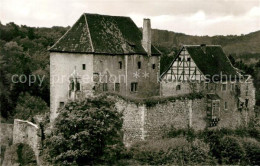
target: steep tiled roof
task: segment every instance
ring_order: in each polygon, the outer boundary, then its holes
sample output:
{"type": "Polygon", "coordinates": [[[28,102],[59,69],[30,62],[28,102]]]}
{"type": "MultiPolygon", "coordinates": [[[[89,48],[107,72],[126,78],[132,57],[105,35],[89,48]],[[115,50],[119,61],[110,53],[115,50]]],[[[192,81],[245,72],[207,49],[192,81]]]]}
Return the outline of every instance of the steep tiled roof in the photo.
{"type": "Polygon", "coordinates": [[[201,46],[185,46],[185,47],[201,72],[206,76],[211,77],[214,75],[216,75],[220,76],[220,74],[235,77],[233,76],[237,75],[237,71],[235,69],[231,64],[229,60],[223,51],[222,47],[218,45],[213,45],[209,46],[205,46],[205,50],[203,50],[201,46]]]}
{"type": "MultiPolygon", "coordinates": [[[[127,17],[116,16],[112,16],[93,14],[83,14],[79,19],[66,34],[53,45],[50,49],[50,51],[55,52],[71,52],[86,53],[109,54],[115,55],[118,54],[146,54],[146,53],[142,46],[141,42],[142,38],[142,34],[131,18],[127,17]]],[[[152,55],[160,55],[159,51],[152,45],[152,55]]]]}
{"type": "Polygon", "coordinates": [[[168,68],[161,76],[161,78],[164,76],[171,67],[178,57],[184,48],[185,49],[186,49],[191,57],[194,61],[196,65],[199,69],[207,78],[211,80],[214,79],[216,82],[219,78],[223,80],[227,78],[225,77],[220,78],[220,76],[225,76],[225,74],[228,78],[226,79],[233,79],[234,77],[239,75],[238,71],[231,64],[229,60],[223,51],[222,47],[218,45],[210,45],[204,46],[206,50],[203,50],[202,46],[198,45],[185,45],[175,57],[174,59],[168,68]],[[215,76],[217,77],[212,77],[215,76]]]}

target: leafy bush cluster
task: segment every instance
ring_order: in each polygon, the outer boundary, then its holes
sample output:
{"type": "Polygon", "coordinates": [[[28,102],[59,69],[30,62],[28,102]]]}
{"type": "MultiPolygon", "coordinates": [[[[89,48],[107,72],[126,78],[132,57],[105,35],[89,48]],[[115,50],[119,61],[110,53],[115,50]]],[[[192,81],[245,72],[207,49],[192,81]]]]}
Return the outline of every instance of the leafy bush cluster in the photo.
{"type": "Polygon", "coordinates": [[[145,164],[158,165],[165,164],[188,165],[202,164],[211,165],[222,164],[235,165],[239,164],[246,165],[259,165],[260,163],[259,156],[260,158],[260,143],[256,138],[249,137],[250,133],[251,132],[247,133],[248,130],[239,129],[233,130],[222,129],[218,130],[205,130],[200,132],[196,132],[190,128],[178,130],[173,127],[167,136],[168,138],[157,140],[153,140],[137,143],[129,150],[133,159],[139,162],[139,164],[145,164]],[[239,134],[244,133],[241,135],[239,134]]]}
{"type": "Polygon", "coordinates": [[[152,140],[135,144],[131,149],[133,159],[138,160],[142,164],[160,165],[165,164],[175,164],[179,165],[198,164],[214,164],[216,160],[210,156],[210,150],[209,145],[198,139],[197,139],[192,142],[188,142],[184,137],[180,137],[176,138],[157,140],[152,140]]]}
{"type": "Polygon", "coordinates": [[[46,160],[57,165],[85,165],[103,163],[115,163],[121,156],[121,152],[125,151],[122,141],[122,115],[115,110],[114,101],[103,96],[94,98],[90,98],[83,101],[70,102],[63,108],[59,110],[59,115],[56,120],[53,128],[51,134],[47,136],[45,140],[44,153],[46,160]]]}

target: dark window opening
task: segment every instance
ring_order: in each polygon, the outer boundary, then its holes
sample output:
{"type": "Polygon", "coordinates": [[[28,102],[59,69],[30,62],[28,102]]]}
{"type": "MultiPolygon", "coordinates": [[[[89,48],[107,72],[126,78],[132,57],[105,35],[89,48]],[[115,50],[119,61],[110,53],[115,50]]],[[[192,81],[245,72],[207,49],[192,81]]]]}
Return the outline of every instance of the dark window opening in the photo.
{"type": "Polygon", "coordinates": [[[119,61],[119,69],[122,69],[122,61],[119,61]]]}
{"type": "Polygon", "coordinates": [[[80,91],[80,83],[78,81],[76,84],[76,91],[80,91]]]}
{"type": "Polygon", "coordinates": [[[187,62],[188,60],[190,63],[191,59],[192,58],[187,58],[187,62]]]}
{"type": "Polygon", "coordinates": [[[131,83],[131,92],[136,92],[137,90],[137,83],[131,83]]]}
{"type": "Polygon", "coordinates": [[[224,104],[224,109],[228,109],[228,105],[226,101],[224,104]]]}
{"type": "Polygon", "coordinates": [[[248,107],[249,99],[245,99],[245,107],[247,108],[248,107]]]}
{"type": "Polygon", "coordinates": [[[178,61],[181,61],[181,57],[180,58],[179,56],[178,61]]]}
{"type": "Polygon", "coordinates": [[[60,102],[59,105],[60,108],[64,107],[65,103],[64,102],[60,102]]]}
{"type": "Polygon", "coordinates": [[[120,83],[115,83],[115,91],[119,92],[120,90],[120,83]]]}
{"type": "Polygon", "coordinates": [[[86,69],[86,65],[84,64],[82,64],[82,69],[85,70],[86,69]]]}
{"type": "Polygon", "coordinates": [[[152,69],[155,69],[156,65],[154,64],[152,64],[152,69]]]}
{"type": "Polygon", "coordinates": [[[74,88],[74,81],[71,81],[70,86],[70,90],[72,90],[73,92],[74,88]]]}
{"type": "Polygon", "coordinates": [[[138,69],[141,69],[141,62],[139,60],[138,65],[138,69]]]}
{"type": "Polygon", "coordinates": [[[181,85],[177,85],[176,88],[176,90],[181,90],[181,85]]]}
{"type": "Polygon", "coordinates": [[[103,83],[103,91],[108,91],[108,87],[107,83],[103,83]]]}

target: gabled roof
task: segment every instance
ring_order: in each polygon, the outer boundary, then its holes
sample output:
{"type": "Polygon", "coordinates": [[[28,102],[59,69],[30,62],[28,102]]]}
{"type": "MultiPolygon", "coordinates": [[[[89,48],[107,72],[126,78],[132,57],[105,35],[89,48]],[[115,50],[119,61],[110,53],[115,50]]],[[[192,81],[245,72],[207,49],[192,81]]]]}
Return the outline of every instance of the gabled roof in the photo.
{"type": "MultiPolygon", "coordinates": [[[[109,54],[113,55],[120,54],[147,54],[143,47],[141,43],[142,37],[142,33],[135,24],[130,17],[113,16],[93,14],[83,14],[73,26],[65,33],[63,37],[58,40],[49,50],[52,52],[67,52],[86,53],[109,54]]],[[[160,55],[160,52],[152,45],[152,55],[160,55]]]]}
{"type": "MultiPolygon", "coordinates": [[[[204,46],[206,50],[203,50],[202,46],[198,45],[184,45],[180,51],[174,59],[168,69],[162,74],[161,79],[163,76],[171,67],[180,54],[183,49],[186,49],[200,71],[208,78],[212,80],[213,79],[220,79],[220,75],[221,76],[227,75],[229,80],[230,77],[233,78],[238,75],[238,71],[234,68],[229,60],[223,51],[222,47],[219,45],[210,45],[204,46]],[[213,78],[214,75],[218,77],[213,78]]],[[[225,79],[223,76],[222,80],[225,79]]]]}

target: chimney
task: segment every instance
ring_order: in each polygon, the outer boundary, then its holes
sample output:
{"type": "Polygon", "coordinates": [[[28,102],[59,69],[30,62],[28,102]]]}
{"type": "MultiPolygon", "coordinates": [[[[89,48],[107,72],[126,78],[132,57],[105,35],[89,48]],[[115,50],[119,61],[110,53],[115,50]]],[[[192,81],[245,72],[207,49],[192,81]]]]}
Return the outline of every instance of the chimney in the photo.
{"type": "Polygon", "coordinates": [[[151,56],[151,24],[150,19],[146,18],[143,21],[143,32],[142,45],[146,52],[147,52],[148,56],[151,56]]]}
{"type": "Polygon", "coordinates": [[[200,45],[203,52],[206,53],[206,44],[202,44],[200,45]]]}

